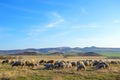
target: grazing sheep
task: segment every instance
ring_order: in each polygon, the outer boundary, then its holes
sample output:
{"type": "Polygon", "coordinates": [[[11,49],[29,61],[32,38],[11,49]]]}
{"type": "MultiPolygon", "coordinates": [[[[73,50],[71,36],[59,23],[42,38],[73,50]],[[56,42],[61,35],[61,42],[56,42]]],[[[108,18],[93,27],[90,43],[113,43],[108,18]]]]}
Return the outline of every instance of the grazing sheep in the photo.
{"type": "Polygon", "coordinates": [[[114,64],[118,64],[118,62],[116,61],[112,61],[109,63],[114,64]]]}
{"type": "Polygon", "coordinates": [[[44,66],[46,67],[43,69],[52,70],[53,70],[54,66],[54,64],[50,63],[46,63],[44,66]]]}
{"type": "Polygon", "coordinates": [[[90,66],[90,62],[88,60],[84,60],[83,62],[85,65],[86,66],[90,66]]]}
{"type": "Polygon", "coordinates": [[[85,64],[81,61],[77,61],[77,71],[81,70],[83,70],[81,69],[86,70],[86,68],[85,64]]]}
{"type": "Polygon", "coordinates": [[[9,61],[10,60],[6,59],[2,61],[2,64],[9,63],[9,61]]]}
{"type": "Polygon", "coordinates": [[[72,61],[66,61],[66,63],[70,63],[72,61]]]}
{"type": "Polygon", "coordinates": [[[92,66],[95,66],[100,63],[100,61],[94,60],[92,64],[92,66]]]}
{"type": "Polygon", "coordinates": [[[108,64],[104,62],[100,62],[100,63],[96,65],[96,69],[98,69],[105,68],[103,69],[108,68],[109,70],[109,64],[108,64]]]}
{"type": "Polygon", "coordinates": [[[89,66],[92,66],[92,62],[94,62],[92,60],[88,60],[89,62],[89,66]]]}
{"type": "Polygon", "coordinates": [[[66,63],[67,62],[63,60],[59,61],[62,62],[66,63]]]}
{"type": "Polygon", "coordinates": [[[12,60],[10,61],[10,65],[11,65],[16,61],[12,60]]]}
{"type": "Polygon", "coordinates": [[[32,67],[37,66],[37,64],[33,61],[35,60],[30,61],[26,60],[28,61],[24,61],[25,66],[31,67],[34,68],[32,67]]]}
{"type": "Polygon", "coordinates": [[[54,68],[58,68],[56,69],[60,68],[63,69],[67,68],[71,68],[72,66],[71,62],[60,61],[56,61],[54,64],[54,68]]]}
{"type": "Polygon", "coordinates": [[[32,63],[34,63],[36,61],[33,59],[29,61],[32,63]]]}
{"type": "Polygon", "coordinates": [[[77,66],[77,63],[75,62],[71,62],[71,63],[73,67],[77,66]]]}
{"type": "Polygon", "coordinates": [[[65,67],[68,68],[72,68],[72,64],[69,62],[70,63],[66,63],[65,67]]]}
{"type": "Polygon", "coordinates": [[[32,67],[37,66],[37,64],[31,63],[27,63],[26,66],[34,68],[32,67]]]}
{"type": "Polygon", "coordinates": [[[12,67],[17,66],[24,66],[24,63],[21,61],[17,61],[11,64],[12,67]]]}
{"type": "Polygon", "coordinates": [[[66,63],[62,61],[60,63],[60,68],[61,68],[65,69],[66,67],[66,63]]]}
{"type": "Polygon", "coordinates": [[[54,63],[54,60],[50,60],[45,63],[54,63]]]}
{"type": "Polygon", "coordinates": [[[30,63],[32,63],[30,61],[26,60],[25,62],[25,66],[30,63]]]}
{"type": "Polygon", "coordinates": [[[40,59],[39,64],[43,64],[47,62],[45,60],[41,60],[40,59]]]}
{"type": "Polygon", "coordinates": [[[54,64],[54,68],[57,68],[55,69],[60,68],[60,62],[58,61],[57,60],[54,64]]]}

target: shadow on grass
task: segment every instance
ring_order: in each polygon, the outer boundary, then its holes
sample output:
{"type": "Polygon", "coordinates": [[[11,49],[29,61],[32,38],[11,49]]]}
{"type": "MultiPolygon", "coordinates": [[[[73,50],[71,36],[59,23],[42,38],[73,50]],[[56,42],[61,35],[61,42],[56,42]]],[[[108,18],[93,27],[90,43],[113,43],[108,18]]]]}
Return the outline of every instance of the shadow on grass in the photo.
{"type": "Polygon", "coordinates": [[[10,78],[4,78],[4,77],[0,79],[1,80],[10,80],[10,78]]]}

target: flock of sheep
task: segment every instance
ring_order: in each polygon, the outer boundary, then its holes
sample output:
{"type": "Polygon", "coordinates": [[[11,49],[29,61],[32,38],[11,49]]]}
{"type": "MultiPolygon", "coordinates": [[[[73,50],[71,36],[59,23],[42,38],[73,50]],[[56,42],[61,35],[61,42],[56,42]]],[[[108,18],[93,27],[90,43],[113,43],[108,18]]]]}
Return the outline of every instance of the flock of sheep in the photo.
{"type": "Polygon", "coordinates": [[[32,67],[37,66],[37,63],[34,63],[34,60],[27,61],[23,60],[18,60],[14,61],[16,60],[10,60],[6,59],[2,61],[2,64],[10,64],[12,67],[19,66],[23,67],[24,66],[32,67]]]}
{"type": "MultiPolygon", "coordinates": [[[[63,60],[59,61],[55,61],[54,63],[54,60],[51,60],[49,61],[44,64],[45,68],[43,68],[48,70],[57,69],[63,69],[67,68],[68,70],[68,68],[77,67],[77,71],[82,70],[86,70],[87,65],[88,66],[92,66],[90,67],[95,66],[96,69],[107,68],[109,69],[109,64],[106,62],[94,60],[95,61],[89,60],[80,60],[75,62],[71,61],[65,61],[63,60]]],[[[46,61],[42,60],[41,59],[40,64],[45,62],[46,61]]]]}
{"type": "Polygon", "coordinates": [[[6,59],[2,61],[3,66],[5,64],[9,64],[13,67],[17,66],[16,67],[20,66],[23,67],[23,66],[32,67],[33,68],[35,66],[42,65],[45,67],[43,69],[47,70],[60,69],[66,69],[76,67],[76,69],[77,71],[82,70],[86,70],[87,66],[90,66],[92,68],[93,66],[95,70],[102,69],[102,68],[105,69],[109,69],[110,68],[110,64],[120,64],[120,61],[109,61],[95,60],[86,60],[72,61],[66,61],[62,60],[58,61],[52,60],[45,61],[47,60],[40,60],[37,62],[36,62],[33,60],[27,61],[29,60],[18,60],[14,61],[16,60],[10,60],[6,59]]]}

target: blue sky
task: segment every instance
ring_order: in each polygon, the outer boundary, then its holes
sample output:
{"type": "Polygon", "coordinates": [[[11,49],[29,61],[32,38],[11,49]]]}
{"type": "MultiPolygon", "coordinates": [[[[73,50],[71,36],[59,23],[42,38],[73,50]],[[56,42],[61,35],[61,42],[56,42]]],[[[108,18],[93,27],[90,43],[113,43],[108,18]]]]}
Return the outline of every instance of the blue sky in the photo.
{"type": "Polygon", "coordinates": [[[106,47],[120,47],[120,4],[120,0],[0,0],[0,50],[7,49],[14,49],[35,48],[56,47],[70,46],[68,47],[87,47],[91,46],[106,47]]]}

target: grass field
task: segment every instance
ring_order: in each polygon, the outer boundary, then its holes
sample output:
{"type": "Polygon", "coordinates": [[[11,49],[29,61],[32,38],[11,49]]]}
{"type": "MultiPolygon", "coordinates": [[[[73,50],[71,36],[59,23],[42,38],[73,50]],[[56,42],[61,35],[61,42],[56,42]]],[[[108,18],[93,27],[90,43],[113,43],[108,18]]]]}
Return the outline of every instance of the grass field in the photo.
{"type": "MultiPolygon", "coordinates": [[[[111,64],[110,67],[110,69],[94,70],[89,67],[88,66],[86,71],[76,71],[76,67],[68,69],[61,69],[55,70],[57,69],[51,70],[43,70],[44,65],[39,65],[33,68],[33,69],[25,67],[21,68],[22,67],[16,67],[12,68],[9,64],[3,64],[5,65],[0,64],[0,77],[1,80],[120,80],[120,64],[113,64],[115,65],[111,64]]],[[[80,56],[69,57],[65,58],[62,56],[47,56],[43,55],[41,56],[22,56],[24,60],[29,60],[34,59],[36,63],[37,62],[41,59],[49,60],[53,59],[54,60],[60,60],[73,61],[89,59],[93,59],[94,60],[99,59],[106,60],[106,57],[100,57],[86,56],[88,57],[84,56],[80,57],[80,56]]],[[[0,60],[0,63],[1,63],[2,60],[0,60]]]]}
{"type": "Polygon", "coordinates": [[[120,57],[120,52],[100,52],[98,53],[109,57],[120,57]]]}

